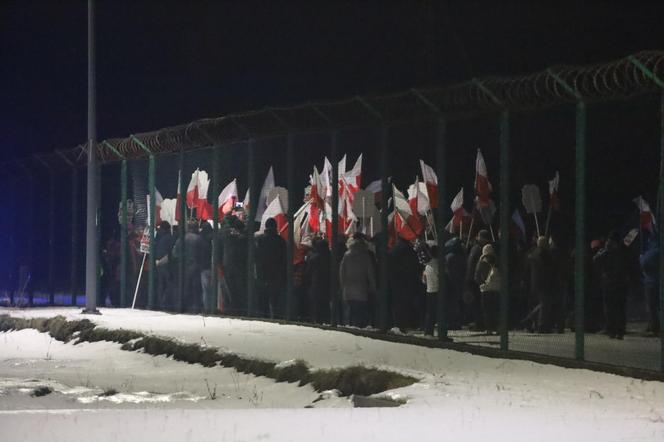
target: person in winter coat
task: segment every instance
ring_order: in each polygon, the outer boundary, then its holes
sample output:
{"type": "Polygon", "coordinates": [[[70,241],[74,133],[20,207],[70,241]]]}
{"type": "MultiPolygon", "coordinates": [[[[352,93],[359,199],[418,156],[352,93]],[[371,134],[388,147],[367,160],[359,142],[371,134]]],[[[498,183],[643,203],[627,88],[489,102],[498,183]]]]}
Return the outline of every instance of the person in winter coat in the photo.
{"type": "Polygon", "coordinates": [[[307,287],[307,315],[309,320],[315,323],[322,323],[330,320],[330,290],[329,286],[330,264],[330,253],[327,242],[324,238],[314,238],[312,245],[312,249],[309,253],[306,259],[305,276],[305,283],[307,287]]]}
{"type": "Polygon", "coordinates": [[[423,290],[423,286],[421,282],[421,276],[423,267],[418,260],[416,253],[408,241],[398,238],[397,244],[388,252],[389,284],[391,299],[393,321],[393,325],[403,330],[419,326],[416,309],[417,294],[423,290]]]}
{"type": "Polygon", "coordinates": [[[447,278],[447,292],[448,328],[452,330],[460,329],[462,324],[462,297],[464,286],[464,282],[466,275],[466,258],[463,246],[459,238],[455,237],[448,240],[445,244],[445,270],[447,278]]]}
{"type": "Polygon", "coordinates": [[[201,308],[201,280],[200,276],[203,265],[202,253],[203,251],[203,241],[198,233],[198,226],[196,220],[188,221],[187,228],[187,232],[184,239],[184,252],[182,247],[182,243],[180,239],[177,240],[173,249],[173,257],[176,262],[180,260],[184,259],[185,271],[184,279],[185,293],[185,310],[192,312],[199,312],[201,308]]]}
{"type": "Polygon", "coordinates": [[[622,339],[625,333],[626,313],[626,293],[628,289],[629,271],[628,263],[621,236],[618,232],[612,231],[607,240],[605,247],[598,252],[593,259],[599,273],[601,289],[603,297],[605,317],[605,330],[610,338],[622,339]]]}
{"type": "Polygon", "coordinates": [[[246,288],[247,274],[246,269],[247,259],[246,255],[247,247],[247,238],[245,232],[245,225],[239,215],[243,215],[243,211],[236,210],[231,214],[225,216],[221,223],[220,230],[222,263],[225,285],[228,289],[225,294],[225,310],[230,314],[247,314],[247,301],[246,288]]]}
{"type": "Polygon", "coordinates": [[[277,221],[273,218],[266,219],[264,234],[257,237],[255,257],[257,287],[260,295],[259,308],[264,316],[272,318],[285,318],[286,262],[286,243],[277,231],[277,221]]]}
{"type": "Polygon", "coordinates": [[[468,254],[466,269],[466,285],[463,298],[466,306],[466,318],[474,323],[473,328],[477,330],[484,330],[483,316],[479,286],[475,279],[475,270],[482,254],[483,247],[491,242],[490,233],[486,230],[480,230],[477,235],[475,243],[471,248],[468,254]]]}
{"type": "Polygon", "coordinates": [[[657,238],[651,237],[647,243],[646,250],[641,254],[639,259],[642,273],[642,281],[648,306],[649,320],[646,332],[657,335],[660,331],[660,327],[659,314],[660,310],[659,299],[659,250],[657,238]]]}
{"type": "Polygon", "coordinates": [[[489,271],[486,280],[479,286],[482,297],[482,304],[484,316],[484,322],[489,333],[496,333],[498,329],[499,317],[500,295],[500,287],[501,283],[499,270],[497,266],[495,254],[488,254],[481,257],[481,262],[485,262],[489,267],[489,271]]]}
{"type": "Polygon", "coordinates": [[[344,255],[340,265],[339,274],[342,297],[346,307],[347,323],[352,326],[363,327],[367,326],[368,308],[368,302],[371,294],[375,292],[376,288],[374,264],[373,263],[366,242],[360,239],[351,238],[348,242],[348,250],[344,255]]]}
{"type": "Polygon", "coordinates": [[[482,322],[486,330],[495,332],[495,328],[489,326],[497,324],[498,312],[494,307],[494,297],[486,294],[487,289],[481,289],[486,283],[491,275],[497,261],[494,249],[491,244],[486,244],[482,250],[482,254],[475,268],[475,280],[480,290],[482,313],[482,322]],[[488,317],[492,322],[486,323],[488,317]]]}
{"type": "Polygon", "coordinates": [[[425,335],[428,336],[433,336],[434,328],[436,321],[437,313],[439,282],[438,250],[437,246],[432,246],[430,250],[431,253],[431,257],[425,266],[422,276],[422,280],[426,287],[426,305],[424,325],[425,335]]]}
{"type": "Polygon", "coordinates": [[[162,221],[159,225],[155,237],[155,255],[157,262],[156,274],[157,286],[157,298],[160,307],[164,309],[174,309],[172,279],[173,278],[171,253],[175,242],[175,238],[171,231],[171,225],[166,221],[162,221]]]}
{"type": "Polygon", "coordinates": [[[552,290],[554,269],[552,256],[548,246],[547,238],[542,236],[537,239],[536,247],[532,249],[528,255],[526,265],[526,278],[531,299],[534,300],[535,307],[528,316],[525,323],[537,317],[536,326],[537,333],[552,333],[553,319],[554,314],[553,309],[553,295],[552,290]]]}

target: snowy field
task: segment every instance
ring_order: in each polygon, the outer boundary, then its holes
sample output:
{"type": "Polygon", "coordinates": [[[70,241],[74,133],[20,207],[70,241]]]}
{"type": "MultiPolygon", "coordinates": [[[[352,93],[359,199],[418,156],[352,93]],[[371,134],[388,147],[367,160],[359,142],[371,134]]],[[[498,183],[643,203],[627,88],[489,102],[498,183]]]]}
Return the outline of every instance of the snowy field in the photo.
{"type": "Polygon", "coordinates": [[[27,317],[65,316],[70,319],[88,318],[103,327],[135,330],[278,362],[301,358],[315,368],[341,367],[358,364],[388,369],[417,377],[419,383],[381,394],[408,400],[399,408],[353,408],[349,399],[316,393],[313,389],[238,373],[233,369],[186,364],[169,358],[119,350],[119,344],[105,342],[64,344],[34,330],[0,333],[0,441],[140,440],[145,441],[302,441],[333,440],[372,441],[437,440],[574,441],[600,437],[604,440],[664,441],[664,383],[642,381],[613,375],[512,360],[492,359],[453,351],[386,342],[343,333],[296,326],[221,318],[102,308],[102,316],[82,316],[79,309],[41,308],[29,310],[0,309],[0,314],[27,317]],[[40,398],[29,395],[38,386],[49,386],[54,392],[40,398]],[[113,388],[118,394],[103,396],[113,388]]]}

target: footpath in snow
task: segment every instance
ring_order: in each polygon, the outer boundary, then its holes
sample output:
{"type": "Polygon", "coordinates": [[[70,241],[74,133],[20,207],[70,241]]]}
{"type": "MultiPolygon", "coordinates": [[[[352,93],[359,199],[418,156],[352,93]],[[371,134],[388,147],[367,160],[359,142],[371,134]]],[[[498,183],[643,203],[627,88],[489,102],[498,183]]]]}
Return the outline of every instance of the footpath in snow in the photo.
{"type": "Polygon", "coordinates": [[[470,440],[582,440],[597,436],[610,440],[664,440],[664,383],[644,381],[601,373],[512,360],[494,359],[453,351],[386,342],[340,332],[262,322],[135,310],[103,309],[100,316],[81,315],[78,309],[51,308],[24,310],[0,309],[0,313],[20,317],[49,317],[59,315],[72,319],[88,318],[100,326],[111,329],[125,328],[278,362],[301,358],[314,368],[342,367],[359,364],[388,369],[418,378],[418,383],[385,393],[408,401],[399,408],[379,409],[348,408],[340,399],[328,405],[333,408],[303,408],[319,395],[311,389],[245,375],[233,399],[235,370],[217,367],[208,368],[119,349],[119,345],[106,342],[76,345],[50,342],[48,335],[29,330],[0,334],[0,379],[50,379],[63,396],[68,389],[82,386],[96,392],[111,387],[138,398],[121,406],[107,406],[105,401],[92,399],[95,405],[63,408],[60,402],[35,408],[27,398],[3,401],[0,395],[2,440],[216,440],[239,441],[278,440],[376,440],[385,441],[457,439],[470,440]],[[203,379],[212,380],[229,398],[219,402],[209,400],[203,379]],[[88,377],[76,378],[72,366],[94,366],[88,377]],[[135,373],[133,385],[124,389],[122,382],[130,371],[135,373]],[[256,403],[255,397],[262,397],[261,405],[256,403]],[[50,360],[44,350],[49,345],[50,360]]]}

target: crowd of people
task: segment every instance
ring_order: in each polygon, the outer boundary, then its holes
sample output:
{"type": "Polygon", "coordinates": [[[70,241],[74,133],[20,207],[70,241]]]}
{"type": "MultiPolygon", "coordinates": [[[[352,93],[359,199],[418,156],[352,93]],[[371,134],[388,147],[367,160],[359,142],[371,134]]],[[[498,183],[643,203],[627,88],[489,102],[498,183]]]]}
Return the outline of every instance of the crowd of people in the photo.
{"type": "MultiPolygon", "coordinates": [[[[287,243],[277,230],[277,223],[272,217],[266,221],[264,230],[255,236],[255,267],[252,271],[255,284],[255,304],[251,312],[247,296],[247,235],[245,214],[242,207],[237,207],[220,222],[217,245],[218,287],[212,287],[211,266],[213,231],[208,222],[188,221],[183,249],[177,234],[167,222],[159,223],[155,239],[157,307],[165,310],[194,312],[217,311],[227,314],[291,319],[329,324],[333,310],[339,312],[338,323],[356,327],[378,326],[381,308],[378,294],[380,233],[372,239],[360,232],[341,238],[336,246],[339,262],[332,264],[329,240],[319,236],[306,237],[295,247],[293,265],[293,301],[287,316],[287,265],[287,243]],[[338,278],[340,304],[338,309],[331,309],[331,277],[338,278]],[[184,259],[184,300],[178,298],[179,279],[178,265],[184,259]],[[207,305],[214,299],[217,305],[207,305]]],[[[437,319],[438,287],[444,277],[446,298],[445,315],[449,330],[466,329],[495,334],[499,331],[501,278],[498,245],[489,230],[479,230],[471,239],[446,232],[436,241],[397,239],[387,251],[389,327],[403,331],[418,330],[433,336],[437,319]],[[439,275],[438,255],[442,246],[444,275],[439,275]]],[[[646,333],[659,334],[659,249],[654,235],[644,239],[642,248],[626,248],[619,232],[611,232],[605,240],[598,239],[591,242],[587,255],[584,323],[587,332],[604,333],[613,338],[622,339],[626,332],[626,307],[629,298],[637,302],[645,298],[649,314],[646,333]]],[[[510,238],[509,327],[540,333],[561,333],[574,328],[574,256],[572,247],[562,247],[550,237],[534,237],[530,246],[510,238]]],[[[105,249],[106,289],[113,305],[119,305],[119,248],[116,242],[105,249]]],[[[130,280],[137,280],[141,264],[139,242],[142,231],[138,230],[130,238],[130,280]]],[[[147,294],[144,283],[139,290],[137,305],[146,305],[147,294]]]]}

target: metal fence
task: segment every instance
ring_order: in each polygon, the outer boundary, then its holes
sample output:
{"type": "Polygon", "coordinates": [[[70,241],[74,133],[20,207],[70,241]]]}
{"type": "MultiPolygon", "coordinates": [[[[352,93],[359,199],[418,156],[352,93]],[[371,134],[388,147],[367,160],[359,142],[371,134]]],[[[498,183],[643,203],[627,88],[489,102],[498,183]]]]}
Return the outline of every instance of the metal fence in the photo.
{"type": "MultiPolygon", "coordinates": [[[[481,134],[489,164],[499,165],[499,263],[501,275],[499,335],[495,337],[448,329],[445,283],[440,286],[437,337],[513,351],[545,354],[664,371],[664,337],[629,336],[621,342],[586,332],[588,271],[587,203],[587,142],[589,106],[599,103],[631,102],[659,94],[660,151],[664,152],[664,52],[641,52],[610,63],[581,67],[557,67],[521,77],[476,79],[450,87],[424,88],[378,97],[359,97],[333,102],[311,103],[285,108],[270,108],[199,121],[142,134],[105,140],[95,145],[102,168],[101,208],[98,218],[102,239],[113,237],[113,230],[119,227],[119,304],[129,306],[137,276],[127,214],[127,201],[143,202],[148,193],[155,214],[156,189],[174,196],[177,172],[182,171],[184,187],[192,170],[198,166],[211,172],[211,195],[218,195],[222,185],[235,176],[253,191],[249,219],[253,219],[257,194],[268,164],[277,164],[289,194],[289,238],[293,239],[292,222],[300,185],[308,174],[295,165],[315,163],[327,152],[336,177],[341,151],[365,152],[382,184],[381,207],[387,207],[390,193],[388,177],[405,167],[395,146],[396,138],[415,139],[425,146],[423,155],[434,164],[439,180],[437,231],[442,232],[450,215],[447,209],[456,174],[450,167],[460,157],[475,153],[460,139],[477,137],[472,126],[491,127],[481,134]],[[510,262],[510,222],[514,207],[515,129],[518,121],[556,113],[571,117],[570,106],[574,106],[574,120],[565,136],[573,138],[575,171],[574,237],[574,280],[569,290],[574,320],[564,334],[545,335],[515,331],[509,316],[516,289],[510,262]]],[[[24,299],[26,305],[81,304],[83,250],[80,243],[84,186],[81,170],[85,165],[87,146],[13,160],[0,166],[7,191],[3,196],[2,230],[9,233],[3,242],[4,294],[13,305],[24,299]]],[[[375,324],[382,333],[390,328],[389,266],[386,234],[377,239],[379,287],[375,324]]],[[[338,326],[340,302],[336,264],[341,250],[331,247],[331,325],[338,326]]],[[[295,299],[292,266],[295,243],[288,241],[286,310],[285,319],[293,320],[295,299]]],[[[156,273],[148,270],[142,299],[147,309],[165,308],[158,302],[156,273]]],[[[249,316],[255,309],[256,291],[253,271],[247,270],[246,283],[249,316]]],[[[253,223],[249,223],[246,247],[247,269],[254,267],[253,223]]],[[[186,292],[180,282],[173,310],[183,311],[186,292]]],[[[664,197],[664,167],[659,167],[658,209],[664,197]]],[[[154,241],[151,241],[148,268],[155,269],[154,241]]],[[[381,214],[381,232],[388,231],[387,210],[381,214]]],[[[332,207],[337,207],[337,182],[333,180],[332,207]]],[[[155,238],[155,216],[148,226],[150,238],[155,238]]],[[[333,210],[332,231],[338,231],[337,210],[333,210]]],[[[445,252],[441,246],[439,258],[441,275],[445,252]]],[[[212,269],[217,269],[217,253],[212,252],[212,269]]],[[[664,306],[664,286],[660,286],[660,306],[664,306]]],[[[177,236],[184,238],[184,223],[180,223],[177,236]]],[[[659,230],[664,229],[663,216],[657,216],[659,230]]],[[[183,265],[176,270],[183,282],[183,265]]],[[[664,248],[664,235],[659,236],[660,249],[664,248]]],[[[664,261],[660,261],[660,275],[664,276],[664,261]]],[[[215,213],[214,230],[217,239],[218,225],[215,213]]],[[[103,253],[113,253],[102,242],[103,253]]],[[[214,288],[218,273],[212,271],[214,288]]]]}

